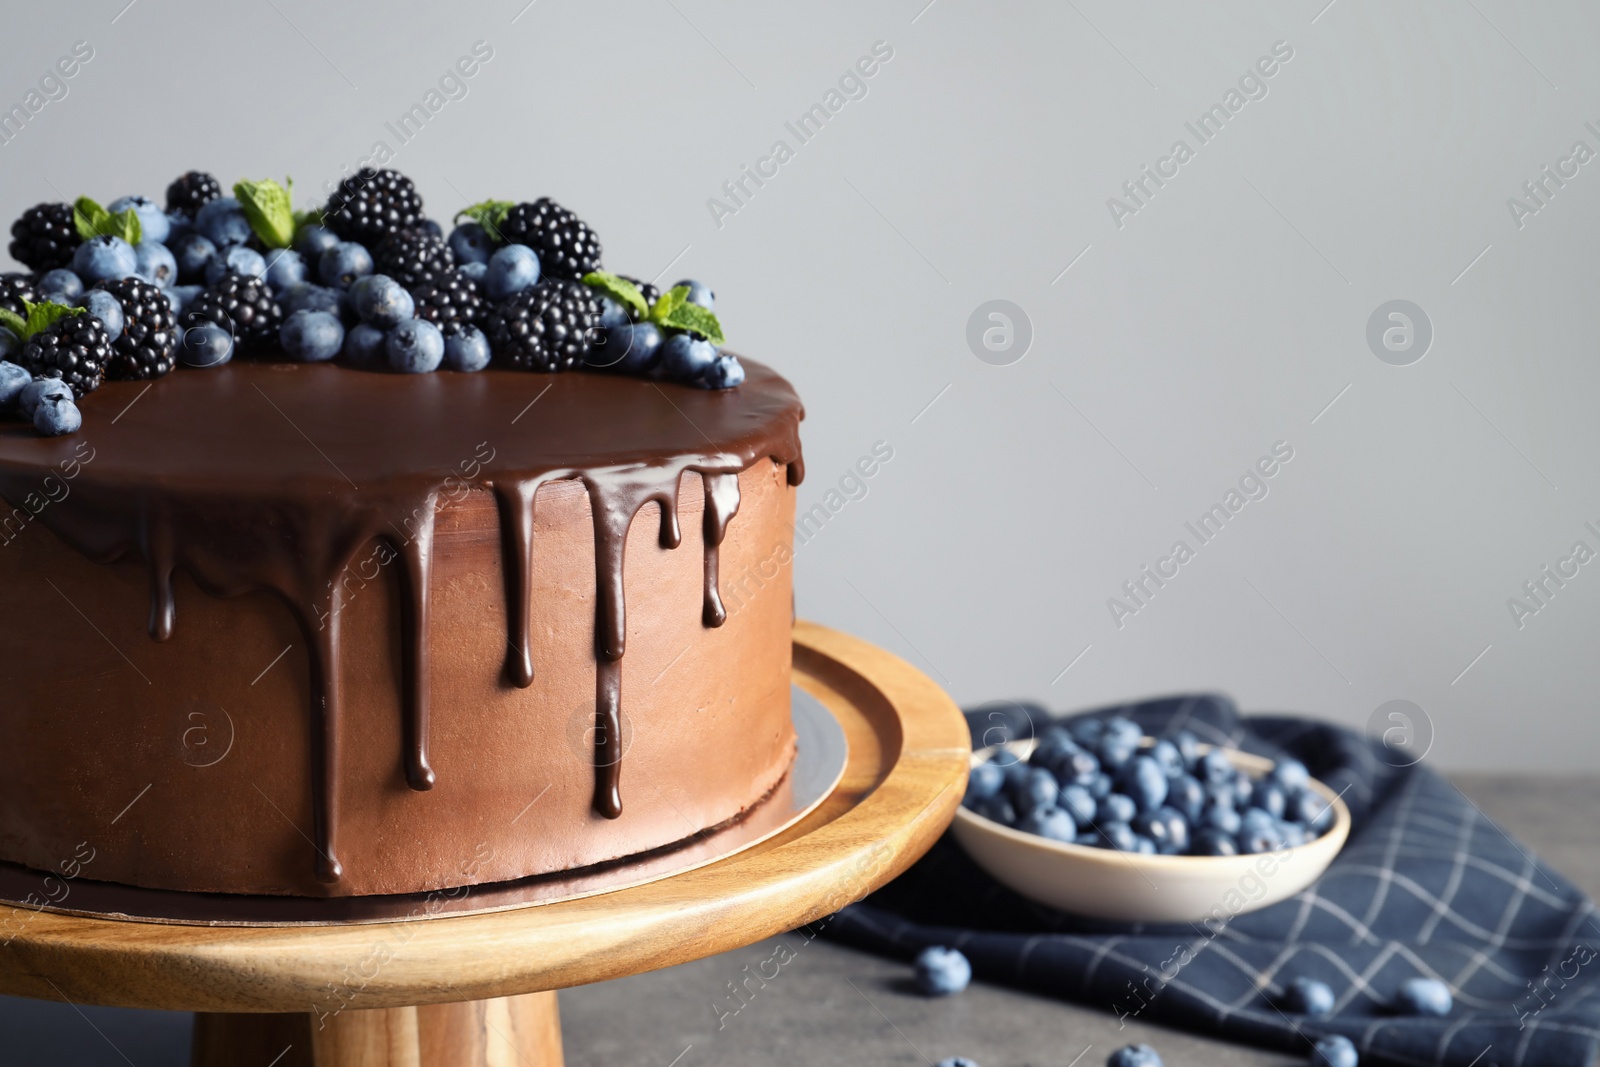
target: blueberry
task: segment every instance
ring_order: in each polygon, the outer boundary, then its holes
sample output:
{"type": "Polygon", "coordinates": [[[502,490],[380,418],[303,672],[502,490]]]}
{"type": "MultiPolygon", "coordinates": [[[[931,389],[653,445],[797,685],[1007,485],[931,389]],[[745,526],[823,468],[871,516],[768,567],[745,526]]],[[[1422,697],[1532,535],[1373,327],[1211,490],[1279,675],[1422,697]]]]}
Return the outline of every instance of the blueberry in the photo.
{"type": "Polygon", "coordinates": [[[23,415],[32,420],[37,408],[43,399],[50,397],[60,397],[72,401],[73,395],[71,388],[59,378],[42,378],[33,380],[23,387],[18,395],[18,404],[23,415]]]}
{"type": "Polygon", "coordinates": [[[135,274],[138,266],[136,254],[133,247],[119,237],[106,235],[93,238],[79,245],[73,256],[72,269],[87,283],[124,278],[135,274]]]}
{"type": "Polygon", "coordinates": [[[424,218],[412,228],[427,234],[432,237],[444,241],[444,235],[441,227],[438,222],[432,219],[424,218]]]}
{"type": "Polygon", "coordinates": [[[1291,1013],[1316,1017],[1328,1016],[1333,1010],[1335,1001],[1334,993],[1328,984],[1319,980],[1303,977],[1296,977],[1289,982],[1281,999],[1283,1008],[1291,1013]]]}
{"type": "Polygon", "coordinates": [[[1277,762],[1269,776],[1287,793],[1292,793],[1305,787],[1309,781],[1309,773],[1303,762],[1290,758],[1277,762]]]}
{"type": "Polygon", "coordinates": [[[1355,1047],[1349,1039],[1341,1035],[1328,1035],[1316,1040],[1309,1062],[1314,1067],[1358,1067],[1359,1056],[1355,1047]]]}
{"type": "Polygon", "coordinates": [[[720,354],[706,369],[697,383],[704,388],[715,390],[729,389],[741,385],[745,378],[745,372],[737,357],[730,354],[720,354]]]}
{"type": "Polygon", "coordinates": [[[294,248],[307,261],[316,262],[324,251],[339,244],[341,239],[330,230],[318,224],[308,223],[300,227],[295,237],[294,248]]]}
{"type": "Polygon", "coordinates": [[[41,396],[33,415],[33,423],[36,431],[45,436],[59,436],[77,432],[82,427],[82,416],[69,391],[65,396],[54,394],[46,396],[41,396]]]}
{"type": "Polygon", "coordinates": [[[528,245],[510,244],[497,250],[489,257],[484,283],[487,297],[493,301],[499,301],[530,288],[539,282],[541,267],[538,255],[528,245]]]}
{"type": "Polygon", "coordinates": [[[937,1063],[934,1067],[980,1067],[977,1063],[969,1058],[962,1056],[953,1056],[944,1058],[937,1063]]]}
{"type": "Polygon", "coordinates": [[[1113,793],[1098,800],[1095,817],[1099,821],[1131,823],[1137,814],[1137,806],[1131,797],[1119,793],[1113,793]]]}
{"type": "Polygon", "coordinates": [[[1138,743],[1143,738],[1143,731],[1136,723],[1124,716],[1112,716],[1104,721],[1103,734],[1117,736],[1138,743]]]}
{"type": "Polygon", "coordinates": [[[234,351],[234,338],[230,331],[220,326],[209,324],[188,327],[178,350],[178,361],[185,366],[196,368],[210,368],[220,366],[230,361],[234,351]]]}
{"type": "Polygon", "coordinates": [[[1106,1067],[1164,1067],[1162,1060],[1153,1047],[1147,1044],[1141,1043],[1122,1047],[1112,1052],[1106,1061],[1106,1067]]]}
{"type": "Polygon", "coordinates": [[[1277,827],[1279,838],[1283,847],[1297,847],[1304,844],[1307,839],[1305,828],[1298,823],[1286,822],[1280,822],[1277,827]]]}
{"type": "Polygon", "coordinates": [[[1050,725],[1038,733],[1036,744],[1030,755],[1030,761],[1047,766],[1054,758],[1075,750],[1079,747],[1065,728],[1059,725],[1050,725]]]}
{"type": "Polygon", "coordinates": [[[5,327],[0,327],[0,360],[8,361],[16,355],[22,346],[21,340],[16,333],[5,327]]]}
{"type": "Polygon", "coordinates": [[[1206,807],[1199,822],[1202,827],[1214,829],[1230,837],[1239,833],[1242,828],[1242,818],[1233,808],[1219,805],[1206,807]]]}
{"type": "Polygon", "coordinates": [[[42,294],[48,293],[74,300],[82,295],[85,289],[84,283],[77,274],[66,268],[58,268],[49,271],[42,275],[38,283],[38,291],[42,294]]]}
{"type": "Polygon", "coordinates": [[[469,326],[445,336],[444,366],[448,369],[465,372],[476,372],[488,366],[491,360],[491,350],[486,336],[476,327],[469,326]]]}
{"type": "Polygon", "coordinates": [[[265,256],[266,265],[263,277],[272,292],[278,294],[297,284],[305,282],[308,276],[308,271],[305,261],[299,253],[290,249],[272,249],[265,256]]]}
{"type": "Polygon", "coordinates": [[[166,216],[168,223],[168,233],[164,241],[169,247],[180,237],[193,232],[193,219],[179,212],[167,212],[166,216]]]}
{"type": "Polygon", "coordinates": [[[175,353],[182,344],[186,330],[184,326],[175,323],[171,328],[171,331],[175,353]]]}
{"type": "Polygon", "coordinates": [[[341,309],[341,294],[334,289],[308,282],[303,282],[291,286],[280,295],[279,300],[286,314],[301,310],[327,311],[338,315],[341,309]]]}
{"type": "Polygon", "coordinates": [[[1204,810],[1206,797],[1204,788],[1197,779],[1185,772],[1170,782],[1167,800],[1167,804],[1181,812],[1191,822],[1198,820],[1204,810]]]}
{"type": "Polygon", "coordinates": [[[1155,855],[1160,851],[1154,841],[1147,836],[1135,833],[1135,847],[1134,851],[1143,855],[1155,855]]]}
{"type": "Polygon", "coordinates": [[[1196,776],[1209,785],[1222,786],[1231,783],[1233,776],[1233,765],[1221,748],[1213,748],[1200,758],[1200,766],[1196,776]]]}
{"type": "Polygon", "coordinates": [[[1010,790],[1010,799],[1019,812],[1025,816],[1036,809],[1056,806],[1059,794],[1059,787],[1055,776],[1047,769],[1034,767],[1028,773],[1020,782],[1010,790]]]}
{"type": "Polygon", "coordinates": [[[170,222],[163,208],[151,199],[141,196],[125,196],[112,201],[105,209],[110,215],[116,215],[126,210],[133,210],[140,222],[141,242],[163,243],[168,239],[171,227],[170,222]]]}
{"type": "Polygon", "coordinates": [[[1438,979],[1418,977],[1402,980],[1391,1007],[1395,1013],[1404,1015],[1445,1017],[1449,1015],[1453,1006],[1453,999],[1449,987],[1438,979]]]}
{"type": "Polygon", "coordinates": [[[456,226],[449,236],[448,243],[458,263],[463,264],[488,262],[496,244],[480,224],[469,221],[456,226]]]}
{"type": "Polygon", "coordinates": [[[1099,834],[1091,830],[1091,831],[1080,833],[1076,840],[1076,844],[1087,847],[1100,847],[1102,844],[1102,839],[1099,834]]]}
{"type": "Polygon", "coordinates": [[[458,273],[482,286],[487,276],[487,263],[468,263],[458,267],[458,273]]]}
{"type": "Polygon", "coordinates": [[[1142,755],[1134,758],[1124,767],[1117,781],[1121,791],[1132,797],[1141,811],[1154,811],[1164,803],[1169,790],[1169,781],[1161,765],[1151,757],[1142,755]]]}
{"type": "Polygon", "coordinates": [[[975,813],[991,821],[1008,826],[1013,826],[1018,819],[1014,808],[1010,801],[1003,795],[997,795],[978,802],[974,809],[975,813]]]}
{"type": "Polygon", "coordinates": [[[28,371],[17,364],[7,361],[0,361],[0,407],[9,408],[17,404],[22,391],[32,380],[28,371]]]}
{"type": "Polygon", "coordinates": [[[1246,808],[1250,806],[1255,787],[1253,780],[1244,772],[1236,770],[1232,780],[1232,785],[1234,797],[1234,807],[1239,808],[1246,808]]]}
{"type": "Polygon", "coordinates": [[[237,200],[231,197],[223,197],[209,201],[200,207],[195,217],[195,230],[202,234],[219,248],[247,243],[253,235],[251,227],[237,200]]]}
{"type": "Polygon", "coordinates": [[[1321,795],[1310,789],[1304,789],[1290,796],[1285,813],[1286,817],[1303,824],[1313,833],[1322,833],[1333,821],[1333,808],[1321,795]]]}
{"type": "Polygon", "coordinates": [[[1128,824],[1119,822],[1103,822],[1098,825],[1103,846],[1126,852],[1136,851],[1137,846],[1136,837],[1132,829],[1128,824]]]}
{"type": "Polygon", "coordinates": [[[88,314],[100,319],[105,328],[109,340],[115,341],[122,333],[125,323],[125,315],[121,304],[107,291],[98,288],[88,290],[83,296],[80,306],[84,307],[88,314]]]}
{"type": "Polygon", "coordinates": [[[1198,739],[1194,733],[1188,730],[1181,729],[1172,733],[1170,739],[1177,748],[1183,761],[1185,769],[1191,773],[1195,773],[1195,767],[1200,758],[1199,745],[1198,739]]]}
{"type": "Polygon", "coordinates": [[[265,260],[258,252],[242,245],[237,245],[223,249],[208,261],[204,270],[204,277],[208,285],[214,285],[229,273],[258,279],[265,273],[266,267],[265,260]]]}
{"type": "Polygon", "coordinates": [[[1096,800],[1087,788],[1073,784],[1060,789],[1057,805],[1070,814],[1079,826],[1086,826],[1093,822],[1096,816],[1098,807],[1096,800]]]}
{"type": "Polygon", "coordinates": [[[170,287],[165,290],[165,294],[176,318],[180,319],[198,294],[202,291],[203,287],[196,285],[180,285],[170,287]]]}
{"type": "Polygon", "coordinates": [[[1154,744],[1148,754],[1159,763],[1169,778],[1175,778],[1184,773],[1185,769],[1181,755],[1176,745],[1169,740],[1161,739],[1154,744]]]}
{"type": "Polygon", "coordinates": [[[668,288],[687,287],[689,291],[687,297],[687,302],[698,305],[708,310],[714,310],[715,294],[709,287],[702,283],[691,279],[683,279],[668,288]]]}
{"type": "Polygon", "coordinates": [[[1250,855],[1260,854],[1277,851],[1282,841],[1275,830],[1267,830],[1253,829],[1246,826],[1235,839],[1240,853],[1250,855]]]}
{"type": "Polygon", "coordinates": [[[161,288],[165,288],[175,283],[178,279],[178,267],[175,257],[165,244],[145,241],[135,247],[136,272],[139,277],[161,288]]]}
{"type": "Polygon", "coordinates": [[[1095,750],[1101,763],[1111,772],[1121,771],[1138,752],[1138,739],[1127,737],[1119,733],[1106,732],[1102,734],[1096,745],[1095,750]]]}
{"type": "Polygon", "coordinates": [[[367,367],[376,367],[386,363],[386,337],[384,331],[372,325],[361,323],[349,329],[346,333],[343,354],[346,360],[353,365],[367,367]]]}
{"type": "Polygon", "coordinates": [[[1192,852],[1197,855],[1210,856],[1232,856],[1240,854],[1234,835],[1213,827],[1207,826],[1201,828],[1194,836],[1192,852]]]}
{"type": "Polygon", "coordinates": [[[971,769],[965,796],[971,800],[987,799],[998,794],[1004,782],[1004,775],[1001,769],[989,761],[971,769]]]}
{"type": "Polygon", "coordinates": [[[205,236],[197,232],[191,232],[175,239],[169,247],[177,263],[179,281],[189,282],[204,278],[205,268],[217,251],[217,246],[205,236]]]}
{"type": "Polygon", "coordinates": [[[667,339],[663,345],[657,368],[661,376],[669,380],[687,384],[696,382],[718,355],[716,347],[707,341],[697,339],[686,333],[677,333],[667,339]]]}
{"type": "Polygon", "coordinates": [[[1259,808],[1248,808],[1241,815],[1241,832],[1250,833],[1276,834],[1278,823],[1268,812],[1259,808]]]}
{"type": "Polygon", "coordinates": [[[601,313],[598,324],[601,328],[609,328],[622,325],[631,321],[627,310],[621,303],[595,290],[594,294],[597,298],[601,308],[601,313]]]}
{"type": "Polygon", "coordinates": [[[351,304],[362,321],[386,330],[412,318],[415,310],[412,296],[402,285],[385,275],[368,275],[357,280],[349,289],[351,304]]]}
{"type": "Polygon", "coordinates": [[[1082,717],[1071,721],[1067,727],[1074,740],[1082,747],[1091,748],[1095,747],[1104,731],[1104,720],[1094,717],[1082,717]]]}
{"type": "Polygon", "coordinates": [[[1091,794],[1097,801],[1111,794],[1114,788],[1113,779],[1107,774],[1102,771],[1094,776],[1088,786],[1091,794]]]}
{"type": "Polygon", "coordinates": [[[1250,799],[1250,807],[1265,811],[1276,819],[1281,819],[1285,813],[1286,801],[1283,789],[1269,779],[1264,779],[1254,783],[1250,799]]]}
{"type": "Polygon", "coordinates": [[[1030,769],[1030,765],[1022,761],[1009,753],[1002,753],[996,755],[993,761],[996,765],[1001,767],[1006,779],[1006,788],[1009,789],[1019,784],[1027,775],[1030,769]]]}
{"type": "Polygon", "coordinates": [[[1140,813],[1131,824],[1136,833],[1153,841],[1157,852],[1166,855],[1176,855],[1187,851],[1189,846],[1189,826],[1182,814],[1169,807],[1162,807],[1152,812],[1148,811],[1140,813]]]}
{"type": "Polygon", "coordinates": [[[396,326],[388,332],[386,340],[387,362],[392,369],[405,373],[427,373],[437,370],[443,361],[444,341],[439,329],[430,320],[410,319],[396,326]]]}
{"type": "Polygon", "coordinates": [[[1077,825],[1070,814],[1058,807],[1051,805],[1037,807],[1026,814],[1016,823],[1016,828],[1024,832],[1037,835],[1052,840],[1068,843],[1075,843],[1078,831],[1077,825]]]}
{"type": "Polygon", "coordinates": [[[942,996],[958,993],[965,989],[971,980],[972,972],[968,959],[958,950],[941,946],[934,946],[923,949],[916,957],[914,963],[915,982],[919,991],[930,996],[942,996]]]}
{"type": "Polygon", "coordinates": [[[333,314],[323,311],[299,310],[286,317],[279,331],[280,343],[285,352],[301,362],[323,362],[331,359],[339,353],[344,341],[344,329],[339,319],[333,314]]]}
{"type": "Polygon", "coordinates": [[[339,290],[348,290],[358,278],[371,274],[374,270],[372,257],[365,247],[353,242],[343,242],[325,250],[319,255],[318,270],[320,280],[326,285],[339,290]]]}

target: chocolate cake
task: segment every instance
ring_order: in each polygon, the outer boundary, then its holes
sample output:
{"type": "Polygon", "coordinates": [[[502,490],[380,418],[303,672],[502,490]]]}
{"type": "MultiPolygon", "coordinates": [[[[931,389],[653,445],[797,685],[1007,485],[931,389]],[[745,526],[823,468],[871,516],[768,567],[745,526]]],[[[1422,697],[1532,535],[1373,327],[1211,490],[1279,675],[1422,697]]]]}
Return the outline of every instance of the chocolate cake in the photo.
{"type": "MultiPolygon", "coordinates": [[[[283,345],[247,347],[240,317],[292,303],[289,279],[249,278],[229,267],[200,296],[190,333],[230,329],[204,370],[159,336],[165,325],[136,334],[128,381],[97,369],[87,386],[32,367],[33,423],[0,421],[0,652],[7,663],[0,712],[0,860],[73,876],[173,891],[328,896],[410,893],[555,874],[671,847],[757,805],[784,778],[796,746],[788,706],[792,602],[787,564],[801,476],[799,400],[774,371],[719,351],[720,327],[698,282],[666,292],[620,278],[550,279],[483,303],[509,317],[558,302],[585,330],[531,369],[497,347],[492,366],[419,370],[421,318],[354,324],[350,304],[308,312],[389,339],[389,368],[353,369],[314,354],[323,322],[291,319],[317,306],[317,293],[288,314],[283,345]],[[607,333],[628,335],[627,359],[602,358],[607,333]],[[679,371],[653,359],[654,348],[677,351],[679,371]]],[[[62,287],[43,333],[100,312],[62,287]]],[[[395,257],[430,240],[425,233],[386,246],[395,257]]],[[[468,320],[444,322],[452,339],[479,332],[468,320]]],[[[524,355],[539,335],[508,332],[524,355]]],[[[298,236],[308,259],[321,237],[298,236]]]]}

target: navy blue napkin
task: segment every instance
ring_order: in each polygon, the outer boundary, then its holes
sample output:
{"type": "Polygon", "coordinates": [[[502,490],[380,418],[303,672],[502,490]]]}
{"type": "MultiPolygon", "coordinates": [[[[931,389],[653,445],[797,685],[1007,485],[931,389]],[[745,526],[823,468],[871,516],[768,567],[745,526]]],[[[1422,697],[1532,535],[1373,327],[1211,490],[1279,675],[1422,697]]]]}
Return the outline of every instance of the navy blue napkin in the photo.
{"type": "MultiPolygon", "coordinates": [[[[1154,736],[1186,727],[1205,740],[1276,758],[1291,754],[1342,795],[1353,816],[1352,836],[1327,872],[1307,890],[1284,902],[1222,921],[1191,925],[1113,924],[1078,918],[1036,905],[994,882],[947,835],[906,874],[826,924],[826,935],[859,948],[908,959],[927,945],[957,946],[969,957],[978,978],[1077,1001],[1115,1014],[1305,1054],[1316,1037],[1342,1033],[1356,1044],[1364,1063],[1470,1067],[1591,1064],[1600,1046],[1600,917],[1585,895],[1494,824],[1442,777],[1422,765],[1404,766],[1382,743],[1338,726],[1293,716],[1242,716],[1226,697],[1197,694],[1090,712],[1127,714],[1154,736]],[[1401,981],[1415,976],[1436,977],[1451,986],[1456,1006],[1447,1018],[1402,1017],[1385,1011],[1401,981]],[[1337,997],[1335,1013],[1320,1020],[1288,1014],[1276,1006],[1289,980],[1301,975],[1328,982],[1337,997]]],[[[1045,712],[1016,707],[968,712],[975,743],[1026,734],[1029,718],[1042,724],[1045,712]]]]}

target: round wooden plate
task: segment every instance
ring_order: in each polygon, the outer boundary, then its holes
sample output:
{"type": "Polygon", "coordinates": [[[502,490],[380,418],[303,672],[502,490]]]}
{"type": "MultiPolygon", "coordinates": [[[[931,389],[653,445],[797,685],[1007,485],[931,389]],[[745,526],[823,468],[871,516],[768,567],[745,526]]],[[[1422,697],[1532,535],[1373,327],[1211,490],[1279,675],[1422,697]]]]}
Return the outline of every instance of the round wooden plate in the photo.
{"type": "MultiPolygon", "coordinates": [[[[382,1026],[416,1026],[416,1005],[509,998],[496,1004],[528,1001],[518,996],[648,971],[734,949],[832,913],[894,877],[924,852],[949,823],[963,794],[970,750],[968,729],[957,708],[937,686],[905,662],[858,639],[801,621],[794,631],[794,681],[833,713],[845,731],[850,755],[838,787],[808,817],[778,836],[726,860],[657,882],[591,897],[518,910],[417,922],[342,926],[255,928],[178,926],[32,912],[0,957],[0,992],[50,1000],[219,1013],[290,1013],[321,1022],[312,1032],[325,1031],[328,1018],[388,1017],[382,1026]],[[406,1007],[410,1016],[363,1010],[406,1007]]],[[[317,1064],[352,1060],[317,1053],[317,1064]]],[[[197,1035],[197,1062],[207,1035],[197,1035]]]]}

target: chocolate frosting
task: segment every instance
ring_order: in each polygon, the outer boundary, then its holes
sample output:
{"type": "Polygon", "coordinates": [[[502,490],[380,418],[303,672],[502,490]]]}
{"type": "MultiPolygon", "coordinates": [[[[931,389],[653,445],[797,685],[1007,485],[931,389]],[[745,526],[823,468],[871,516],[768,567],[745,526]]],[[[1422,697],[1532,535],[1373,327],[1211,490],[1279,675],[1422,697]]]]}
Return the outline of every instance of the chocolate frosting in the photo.
{"type": "Polygon", "coordinates": [[[428,790],[436,780],[428,759],[429,595],[435,510],[441,495],[464,484],[493,490],[502,516],[509,626],[506,680],[524,688],[533,682],[533,522],[539,486],[553,480],[580,479],[592,504],[597,574],[595,811],[611,819],[621,815],[621,662],[625,649],[624,548],[631,521],[648,502],[660,504],[662,547],[678,547],[677,493],[685,472],[704,479],[705,626],[720,626],[726,617],[718,589],[717,549],[739,508],[738,473],[765,457],[786,465],[791,486],[804,476],[797,428],[804,411],[790,385],[769,369],[746,359],[747,381],[735,390],[713,391],[590,372],[547,375],[502,370],[410,376],[360,372],[328,365],[236,362],[215,370],[178,372],[154,383],[110,382],[82,400],[85,429],[77,438],[39,438],[21,424],[0,427],[0,494],[17,507],[65,462],[82,464],[68,496],[41,509],[37,519],[90,559],[105,563],[138,552],[150,575],[150,636],[164,641],[177,623],[171,577],[182,566],[208,594],[226,598],[264,589],[278,595],[296,616],[310,651],[311,776],[318,879],[339,881],[340,614],[355,553],[374,540],[388,547],[397,561],[402,610],[402,771],[412,790],[428,790]]]}

